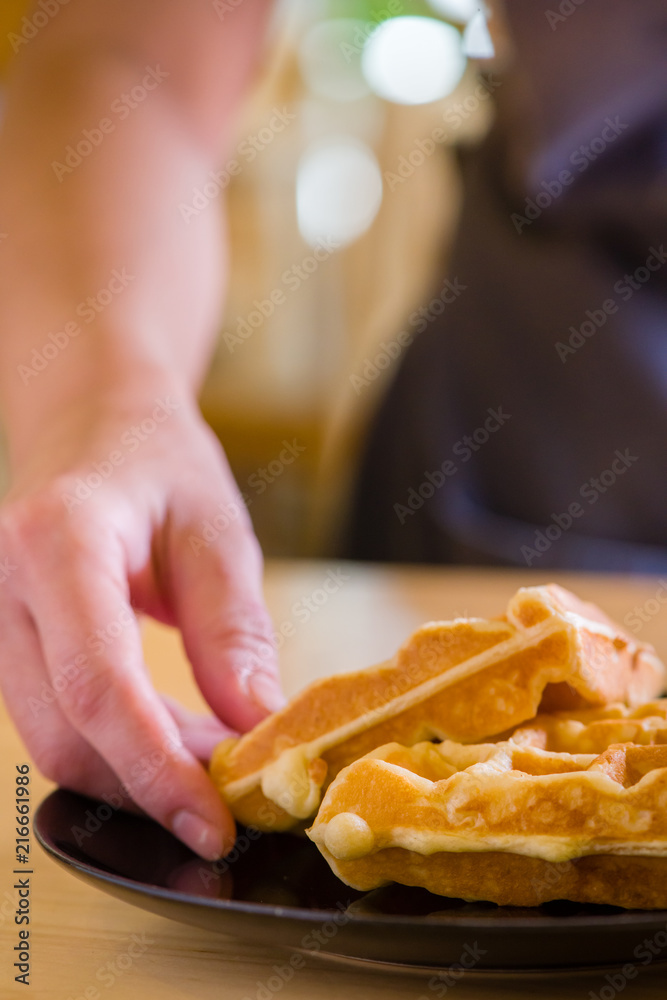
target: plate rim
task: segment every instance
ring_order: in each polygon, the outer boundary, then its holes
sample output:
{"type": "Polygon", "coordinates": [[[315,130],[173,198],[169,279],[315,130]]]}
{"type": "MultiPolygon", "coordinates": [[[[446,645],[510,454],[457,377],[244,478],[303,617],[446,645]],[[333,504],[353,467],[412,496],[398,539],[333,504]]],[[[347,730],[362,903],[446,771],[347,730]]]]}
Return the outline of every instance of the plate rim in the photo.
{"type": "MultiPolygon", "coordinates": [[[[348,922],[369,925],[385,924],[395,926],[442,928],[451,923],[462,929],[491,930],[502,922],[503,929],[510,928],[522,933],[540,933],[574,928],[604,930],[602,922],[611,929],[640,929],[645,924],[653,925],[661,919],[667,930],[667,909],[594,915],[588,914],[561,917],[542,914],[539,918],[527,916],[509,918],[456,915],[456,911],[452,911],[452,917],[435,917],[429,914],[419,915],[348,913],[348,922]]],[[[336,911],[239,900],[227,900],[197,895],[109,873],[98,867],[77,860],[49,840],[39,826],[40,817],[48,802],[63,792],[89,798],[68,790],[56,788],[42,799],[34,813],[33,828],[36,838],[45,852],[66,867],[74,869],[84,876],[122,887],[134,893],[143,894],[173,902],[180,902],[215,910],[248,914],[255,916],[289,917],[306,922],[327,922],[336,911]]],[[[151,817],[141,817],[157,824],[151,817]]]]}
{"type": "MultiPolygon", "coordinates": [[[[529,981],[555,977],[560,980],[581,977],[591,978],[622,967],[626,963],[620,962],[612,964],[584,966],[516,967],[499,968],[495,967],[474,967],[466,969],[462,979],[479,983],[497,980],[519,979],[529,981]]],[[[417,963],[393,962],[375,959],[367,959],[324,950],[314,951],[289,945],[290,950],[298,952],[325,963],[356,968],[365,971],[377,971],[387,974],[400,974],[413,977],[437,975],[448,970],[448,966],[417,963]]],[[[667,955],[663,959],[655,958],[651,965],[667,965],[667,955]]]]}

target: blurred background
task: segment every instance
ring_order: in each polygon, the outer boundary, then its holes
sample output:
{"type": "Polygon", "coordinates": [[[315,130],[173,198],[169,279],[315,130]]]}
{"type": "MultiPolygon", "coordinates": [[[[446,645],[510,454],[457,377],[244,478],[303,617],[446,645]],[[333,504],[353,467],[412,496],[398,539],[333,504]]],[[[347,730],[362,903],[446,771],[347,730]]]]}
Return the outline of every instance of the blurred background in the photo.
{"type": "MultiPolygon", "coordinates": [[[[221,194],[227,202],[233,266],[218,343],[201,399],[203,412],[224,445],[266,555],[403,560],[550,566],[665,572],[664,402],[667,384],[664,253],[667,96],[667,0],[544,0],[504,0],[502,9],[490,0],[277,0],[258,76],[238,121],[225,161],[179,206],[184,228],[200,213],[223,212],[221,194]],[[461,461],[462,474],[429,506],[421,486],[407,522],[392,498],[406,497],[474,429],[501,403],[513,420],[507,431],[461,461]],[[581,499],[586,516],[566,538],[554,518],[581,499]],[[638,473],[618,477],[610,466],[628,446],[641,460],[638,473]],[[447,273],[472,291],[459,301],[446,299],[441,282],[447,273]],[[559,544],[534,548],[548,528],[559,544]],[[414,335],[421,337],[405,367],[400,364],[414,335]],[[346,518],[355,485],[355,517],[346,518]],[[396,376],[387,405],[377,410],[396,376]],[[358,481],[362,441],[367,449],[358,481]]],[[[0,0],[0,62],[29,42],[65,0],[0,0]]],[[[197,0],[223,26],[245,0],[197,0]]]]}
{"type": "MultiPolygon", "coordinates": [[[[181,211],[185,221],[201,211],[220,211],[220,191],[226,194],[232,255],[231,280],[217,348],[201,400],[204,414],[222,441],[267,556],[315,556],[332,554],[344,515],[364,430],[392,371],[386,358],[412,311],[428,299],[437,273],[441,275],[458,208],[457,147],[479,141],[489,126],[494,104],[479,72],[490,73],[508,56],[500,12],[475,0],[284,0],[278,3],[261,73],[241,119],[226,163],[181,211]]],[[[2,0],[1,38],[7,59],[29,5],[17,0],[2,0]]],[[[212,0],[218,17],[229,16],[240,0],[212,0]]]]}
{"type": "Polygon", "coordinates": [[[240,127],[234,156],[241,166],[240,174],[218,179],[227,189],[233,266],[222,334],[202,399],[203,411],[223,442],[241,490],[247,495],[255,527],[267,555],[331,555],[344,514],[364,429],[392,370],[381,345],[395,340],[413,309],[428,299],[457,216],[458,185],[455,161],[457,145],[477,141],[489,126],[493,102],[475,95],[480,72],[496,64],[503,46],[498,14],[472,0],[378,0],[290,0],[280,4],[264,70],[240,127]],[[290,464],[280,461],[286,442],[297,452],[290,464]]]}

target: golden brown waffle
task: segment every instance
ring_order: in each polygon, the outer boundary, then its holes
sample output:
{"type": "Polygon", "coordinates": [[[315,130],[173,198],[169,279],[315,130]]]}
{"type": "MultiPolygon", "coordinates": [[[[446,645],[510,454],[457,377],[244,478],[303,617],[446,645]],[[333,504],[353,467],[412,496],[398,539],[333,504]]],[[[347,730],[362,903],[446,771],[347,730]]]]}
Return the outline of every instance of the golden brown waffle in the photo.
{"type": "Polygon", "coordinates": [[[309,834],[340,878],[357,889],[369,890],[392,881],[421,886],[437,894],[509,905],[534,906],[554,898],[644,908],[667,908],[667,743],[661,742],[666,733],[667,698],[632,712],[619,708],[590,714],[568,730],[566,718],[534,720],[507,741],[474,745],[421,743],[410,748],[390,743],[344,769],[329,787],[309,834]],[[583,746],[602,747],[604,726],[612,740],[615,726],[630,724],[643,743],[610,743],[597,753],[580,752],[583,746]]]}
{"type": "Polygon", "coordinates": [[[521,589],[514,595],[502,620],[465,619],[427,624],[420,628],[391,660],[366,670],[334,676],[310,685],[287,706],[240,739],[223,741],[213,754],[210,773],[237,819],[265,830],[287,829],[315,814],[323,791],[343,767],[384,743],[395,740],[407,745],[431,738],[476,742],[506,731],[543,710],[577,709],[620,701],[633,706],[663,691],[665,669],[651,648],[638,643],[598,610],[556,585],[521,589]]]}
{"type": "Polygon", "coordinates": [[[613,743],[631,743],[643,745],[667,743],[667,698],[647,702],[634,708],[618,703],[601,708],[589,709],[576,712],[558,712],[540,715],[523,724],[507,735],[512,741],[555,752],[600,754],[613,743]]]}

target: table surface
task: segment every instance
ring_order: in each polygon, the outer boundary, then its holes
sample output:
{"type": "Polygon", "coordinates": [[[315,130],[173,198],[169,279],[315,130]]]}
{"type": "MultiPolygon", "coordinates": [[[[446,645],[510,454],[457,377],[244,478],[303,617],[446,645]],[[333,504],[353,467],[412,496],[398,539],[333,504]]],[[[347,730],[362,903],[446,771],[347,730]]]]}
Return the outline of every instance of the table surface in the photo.
{"type": "MultiPolygon", "coordinates": [[[[1,807],[0,870],[0,998],[28,996],[35,1000],[79,1000],[94,986],[103,999],[218,1000],[267,1000],[263,983],[272,976],[272,965],[284,963],[286,953],[172,922],[112,898],[72,877],[43,853],[33,841],[31,945],[32,959],[30,992],[13,980],[13,948],[18,939],[9,902],[15,904],[13,796],[15,765],[29,759],[3,709],[0,730],[1,807]],[[98,974],[128,948],[133,934],[145,936],[150,946],[117,976],[98,974]]],[[[314,677],[370,665],[389,656],[412,629],[425,620],[468,615],[497,615],[518,586],[546,582],[543,574],[519,571],[376,567],[342,563],[284,562],[267,566],[266,595],[277,628],[290,621],[296,627],[281,647],[281,669],[290,695],[314,677]]],[[[280,991],[280,1000],[337,998],[346,994],[366,1000],[435,1000],[445,987],[429,988],[427,979],[338,967],[312,957],[280,991]]],[[[637,634],[667,656],[667,603],[661,603],[662,589],[659,579],[550,574],[583,597],[594,600],[619,621],[639,613],[645,620],[637,634]]],[[[602,974],[550,977],[538,982],[517,976],[508,981],[466,977],[457,984],[457,996],[479,1000],[542,996],[548,998],[574,997],[610,999],[611,988],[602,974]]],[[[201,707],[201,698],[192,681],[177,634],[151,622],[145,628],[146,656],[157,686],[193,708],[201,707]]],[[[654,965],[645,967],[623,988],[624,1000],[665,997],[667,966],[654,965]]],[[[33,770],[32,791],[34,803],[50,791],[50,784],[33,770]]]]}

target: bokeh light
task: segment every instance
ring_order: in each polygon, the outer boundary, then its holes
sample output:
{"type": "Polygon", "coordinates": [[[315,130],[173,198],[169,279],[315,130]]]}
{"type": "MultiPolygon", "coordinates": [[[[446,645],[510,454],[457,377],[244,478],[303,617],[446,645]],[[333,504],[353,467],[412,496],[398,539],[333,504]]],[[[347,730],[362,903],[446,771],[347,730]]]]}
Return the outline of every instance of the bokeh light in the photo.
{"type": "Polygon", "coordinates": [[[480,0],[428,0],[430,6],[440,15],[450,20],[462,23],[467,23],[481,8],[480,0]]]}
{"type": "Polygon", "coordinates": [[[462,51],[460,34],[454,27],[432,18],[407,16],[393,18],[382,23],[367,40],[362,57],[362,69],[369,84],[378,95],[392,102],[411,105],[431,102],[446,96],[456,87],[465,69],[466,61],[462,51]]]}
{"type": "Polygon", "coordinates": [[[298,225],[303,238],[312,246],[328,238],[343,246],[351,242],[368,229],[376,215],[382,199],[382,176],[377,160],[370,147],[350,137],[345,136],[331,138],[314,145],[304,154],[298,167],[296,194],[298,225]]]}
{"type": "Polygon", "coordinates": [[[480,10],[469,22],[463,32],[463,50],[469,58],[485,59],[492,58],[495,54],[494,48],[484,13],[480,10]]]}
{"type": "Polygon", "coordinates": [[[368,95],[370,90],[361,70],[361,56],[368,31],[366,23],[360,19],[340,18],[324,21],[311,27],[302,38],[299,48],[299,63],[302,75],[312,94],[330,100],[345,102],[353,101],[368,95]]]}

